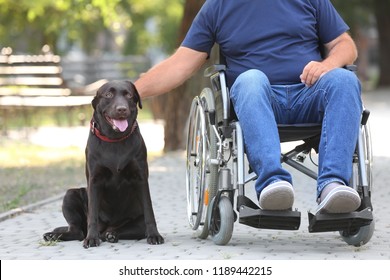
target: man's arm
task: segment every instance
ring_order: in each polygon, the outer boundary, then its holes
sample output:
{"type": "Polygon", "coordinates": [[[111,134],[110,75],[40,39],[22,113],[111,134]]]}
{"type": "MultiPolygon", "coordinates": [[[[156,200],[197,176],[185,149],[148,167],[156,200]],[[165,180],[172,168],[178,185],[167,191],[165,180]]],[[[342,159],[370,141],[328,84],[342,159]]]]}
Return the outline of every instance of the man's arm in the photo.
{"type": "Polygon", "coordinates": [[[309,86],[313,85],[319,78],[327,72],[331,70],[336,68],[343,67],[346,65],[351,64],[357,59],[357,51],[356,46],[352,38],[347,33],[343,33],[335,39],[324,45],[328,55],[322,62],[312,61],[306,65],[300,77],[302,82],[309,86]]]}
{"type": "Polygon", "coordinates": [[[165,60],[153,67],[139,78],[135,83],[135,85],[141,97],[144,98],[160,95],[166,93],[179,86],[192,76],[207,60],[207,53],[200,52],[184,47],[179,47],[175,53],[165,60]]]}

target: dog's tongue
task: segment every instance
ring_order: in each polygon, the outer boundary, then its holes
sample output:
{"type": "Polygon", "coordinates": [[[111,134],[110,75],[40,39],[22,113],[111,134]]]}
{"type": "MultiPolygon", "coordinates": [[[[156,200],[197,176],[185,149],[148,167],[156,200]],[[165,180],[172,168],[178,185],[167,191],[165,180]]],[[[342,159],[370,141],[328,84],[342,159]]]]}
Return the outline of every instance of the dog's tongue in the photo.
{"type": "Polygon", "coordinates": [[[122,132],[123,132],[127,129],[128,125],[128,123],[126,119],[122,120],[117,119],[113,119],[113,124],[122,132]]]}

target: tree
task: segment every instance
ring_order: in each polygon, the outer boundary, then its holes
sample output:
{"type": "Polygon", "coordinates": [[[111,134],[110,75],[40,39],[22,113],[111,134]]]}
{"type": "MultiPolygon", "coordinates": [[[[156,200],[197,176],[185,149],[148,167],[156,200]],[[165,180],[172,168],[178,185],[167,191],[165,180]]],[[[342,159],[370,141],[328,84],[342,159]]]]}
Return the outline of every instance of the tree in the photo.
{"type": "Polygon", "coordinates": [[[388,50],[390,49],[390,18],[388,14],[390,10],[390,0],[351,0],[347,1],[343,0],[332,0],[335,6],[342,15],[345,20],[350,24],[352,28],[351,32],[355,37],[359,37],[358,30],[370,24],[370,18],[375,18],[376,28],[378,32],[379,58],[379,71],[380,75],[377,84],[378,87],[386,87],[390,86],[390,54],[388,50]]]}
{"type": "Polygon", "coordinates": [[[171,52],[175,43],[177,29],[182,13],[182,6],[183,0],[155,0],[151,1],[137,0],[58,0],[54,1],[48,0],[37,0],[33,1],[27,0],[0,0],[0,46],[9,46],[17,51],[33,53],[39,52],[42,46],[48,44],[55,53],[62,54],[69,50],[60,47],[59,41],[66,41],[69,46],[76,44],[82,48],[85,53],[90,54],[113,50],[127,54],[144,54],[152,44],[161,46],[162,51],[171,52]],[[149,21],[154,21],[155,32],[149,32],[147,27],[149,21]],[[104,42],[99,44],[100,40],[102,33],[105,38],[104,42]]]}
{"type": "MultiPolygon", "coordinates": [[[[199,71],[194,77],[168,94],[163,96],[153,98],[152,105],[156,114],[165,120],[165,151],[169,151],[184,148],[185,128],[191,103],[194,96],[200,93],[201,90],[204,86],[202,71],[199,71]]],[[[177,41],[177,46],[181,43],[185,36],[195,16],[203,4],[205,0],[186,0],[184,8],[184,13],[177,41]]]]}
{"type": "Polygon", "coordinates": [[[378,87],[386,87],[390,86],[390,33],[390,19],[389,15],[390,7],[390,0],[374,0],[374,8],[377,25],[378,34],[379,42],[379,62],[380,74],[378,82],[378,87]]]}
{"type": "Polygon", "coordinates": [[[148,50],[150,46],[159,47],[162,52],[170,53],[177,47],[176,40],[178,36],[178,31],[183,12],[184,0],[155,0],[151,1],[137,0],[128,0],[126,1],[122,1],[122,10],[128,14],[131,22],[127,28],[125,43],[123,51],[124,54],[144,54],[148,50]]]}
{"type": "MultiPolygon", "coordinates": [[[[19,51],[37,53],[43,45],[47,44],[51,46],[52,50],[58,53],[58,40],[65,34],[67,38],[70,42],[82,42],[85,49],[89,50],[94,42],[93,37],[99,32],[106,29],[102,15],[106,14],[112,5],[105,6],[102,2],[107,1],[97,1],[83,0],[77,1],[61,0],[57,1],[39,0],[34,1],[24,0],[15,1],[9,0],[0,0],[0,5],[2,8],[0,12],[0,32],[1,44],[9,46],[19,51]]],[[[113,4],[118,1],[112,1],[113,4]]]]}

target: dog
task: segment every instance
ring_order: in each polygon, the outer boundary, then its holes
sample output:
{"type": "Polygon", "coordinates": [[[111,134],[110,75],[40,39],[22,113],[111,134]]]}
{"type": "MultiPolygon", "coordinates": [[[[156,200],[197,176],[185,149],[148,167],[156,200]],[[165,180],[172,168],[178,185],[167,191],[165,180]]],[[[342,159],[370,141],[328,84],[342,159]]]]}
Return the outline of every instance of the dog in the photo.
{"type": "Polygon", "coordinates": [[[90,131],[85,151],[86,161],[85,170],[87,182],[87,188],[68,189],[63,199],[62,212],[69,226],[59,227],[43,235],[44,241],[59,240],[65,241],[72,240],[83,241],[83,248],[100,246],[101,240],[114,243],[121,239],[139,240],[146,238],[148,244],[161,244],[165,241],[158,231],[153,210],[148,181],[148,168],[146,147],[137,123],[138,106],[142,108],[141,99],[134,85],[128,81],[110,81],[100,87],[92,101],[93,115],[90,126],[90,131]]]}

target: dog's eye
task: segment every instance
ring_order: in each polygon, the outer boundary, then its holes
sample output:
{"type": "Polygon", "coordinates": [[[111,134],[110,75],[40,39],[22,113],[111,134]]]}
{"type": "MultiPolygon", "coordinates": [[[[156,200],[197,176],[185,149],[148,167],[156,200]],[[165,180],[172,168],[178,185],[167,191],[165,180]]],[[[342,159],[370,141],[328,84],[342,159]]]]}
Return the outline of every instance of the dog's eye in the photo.
{"type": "Polygon", "coordinates": [[[133,98],[133,95],[130,93],[126,93],[125,96],[126,98],[131,99],[133,98]]]}
{"type": "Polygon", "coordinates": [[[112,92],[104,92],[103,95],[103,97],[108,98],[112,98],[114,96],[112,92]]]}

